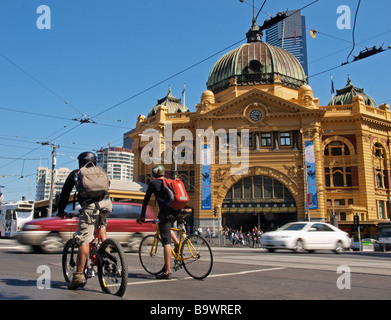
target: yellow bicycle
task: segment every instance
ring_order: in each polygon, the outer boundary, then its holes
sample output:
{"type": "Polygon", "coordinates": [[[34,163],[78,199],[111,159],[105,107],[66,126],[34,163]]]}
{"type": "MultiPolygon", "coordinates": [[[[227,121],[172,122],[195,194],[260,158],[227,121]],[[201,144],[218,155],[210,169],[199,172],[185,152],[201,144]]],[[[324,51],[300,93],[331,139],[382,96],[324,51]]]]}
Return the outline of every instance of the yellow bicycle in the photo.
{"type": "MultiPolygon", "coordinates": [[[[174,260],[173,270],[176,271],[183,267],[189,275],[195,279],[203,279],[209,275],[212,269],[213,263],[213,257],[211,249],[208,243],[203,237],[194,234],[188,235],[185,228],[185,221],[176,228],[171,228],[172,231],[179,233],[179,245],[177,250],[171,249],[174,260]]],[[[148,235],[143,238],[140,244],[139,251],[139,257],[141,264],[146,271],[154,276],[164,271],[164,258],[163,245],[160,238],[159,226],[155,235],[148,235]]],[[[144,221],[151,223],[158,223],[157,219],[144,221]]]]}

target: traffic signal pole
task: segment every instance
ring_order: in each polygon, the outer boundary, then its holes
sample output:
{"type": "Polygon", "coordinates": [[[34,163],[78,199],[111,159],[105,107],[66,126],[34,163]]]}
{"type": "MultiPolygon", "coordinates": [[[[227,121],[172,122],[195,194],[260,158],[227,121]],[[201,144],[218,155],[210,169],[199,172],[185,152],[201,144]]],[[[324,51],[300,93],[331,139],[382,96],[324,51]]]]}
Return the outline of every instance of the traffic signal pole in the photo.
{"type": "Polygon", "coordinates": [[[53,149],[52,154],[52,162],[51,175],[51,179],[50,190],[49,199],[48,216],[52,216],[53,210],[53,202],[54,184],[56,160],[56,148],[58,148],[59,147],[54,144],[52,146],[53,149]]]}
{"type": "Polygon", "coordinates": [[[359,214],[357,211],[356,214],[354,217],[354,224],[357,225],[358,234],[359,250],[360,251],[362,251],[361,239],[360,230],[360,219],[359,214]]]}

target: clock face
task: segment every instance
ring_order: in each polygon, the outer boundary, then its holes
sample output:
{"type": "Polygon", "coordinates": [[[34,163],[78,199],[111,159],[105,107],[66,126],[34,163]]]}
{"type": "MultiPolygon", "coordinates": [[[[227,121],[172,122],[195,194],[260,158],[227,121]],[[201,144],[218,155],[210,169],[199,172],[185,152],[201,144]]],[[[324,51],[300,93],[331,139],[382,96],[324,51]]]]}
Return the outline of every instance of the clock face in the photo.
{"type": "Polygon", "coordinates": [[[262,116],[262,114],[260,110],[253,110],[252,112],[251,110],[250,117],[252,121],[257,121],[261,120],[262,116]]]}

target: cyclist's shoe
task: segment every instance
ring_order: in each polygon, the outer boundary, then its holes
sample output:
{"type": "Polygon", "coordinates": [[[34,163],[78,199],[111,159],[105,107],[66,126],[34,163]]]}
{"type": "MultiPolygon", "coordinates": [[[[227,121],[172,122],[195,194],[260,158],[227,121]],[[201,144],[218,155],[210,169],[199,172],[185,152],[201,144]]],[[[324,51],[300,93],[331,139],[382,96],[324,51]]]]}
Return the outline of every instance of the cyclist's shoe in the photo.
{"type": "Polygon", "coordinates": [[[74,273],[73,276],[72,281],[69,287],[67,288],[70,290],[75,290],[78,288],[84,288],[87,282],[83,273],[74,273]]]}
{"type": "Polygon", "coordinates": [[[156,279],[164,279],[168,280],[172,279],[172,277],[171,273],[167,273],[163,272],[159,274],[156,277],[156,279]]]}

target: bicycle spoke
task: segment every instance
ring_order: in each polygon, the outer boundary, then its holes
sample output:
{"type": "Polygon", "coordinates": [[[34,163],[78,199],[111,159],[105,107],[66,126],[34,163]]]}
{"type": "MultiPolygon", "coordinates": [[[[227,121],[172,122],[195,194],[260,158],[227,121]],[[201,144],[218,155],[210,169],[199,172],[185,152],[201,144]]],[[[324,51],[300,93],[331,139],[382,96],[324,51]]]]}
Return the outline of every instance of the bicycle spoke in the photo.
{"type": "Polygon", "coordinates": [[[102,244],[99,250],[100,255],[102,260],[99,264],[98,273],[101,287],[104,292],[120,296],[124,295],[127,285],[128,271],[124,253],[119,243],[112,239],[106,239],[102,244]]]}
{"type": "Polygon", "coordinates": [[[73,273],[75,273],[77,269],[77,261],[78,249],[79,251],[78,245],[71,240],[70,238],[64,246],[62,257],[62,266],[64,278],[67,283],[70,283],[72,279],[73,273]]]}
{"type": "Polygon", "coordinates": [[[156,275],[162,272],[164,268],[164,258],[163,247],[160,239],[155,237],[154,235],[148,235],[142,239],[139,249],[139,258],[142,265],[145,270],[152,275],[156,275]]]}
{"type": "Polygon", "coordinates": [[[211,271],[213,264],[213,259],[212,252],[208,244],[205,239],[197,235],[191,235],[186,238],[182,244],[181,256],[183,260],[183,264],[185,269],[189,275],[196,279],[202,279],[208,276],[211,271]]]}

